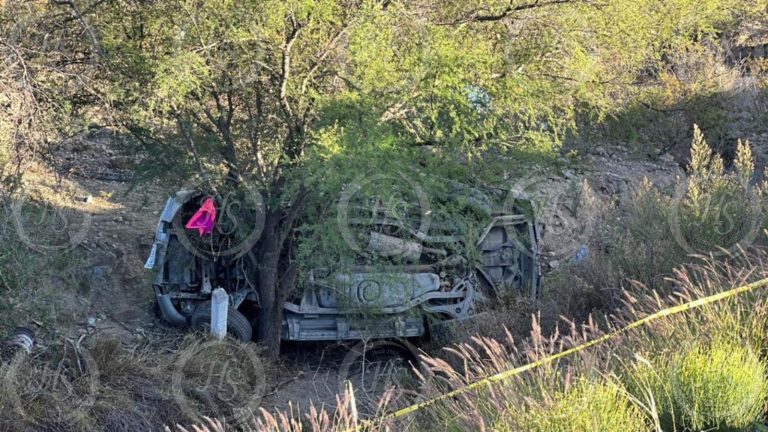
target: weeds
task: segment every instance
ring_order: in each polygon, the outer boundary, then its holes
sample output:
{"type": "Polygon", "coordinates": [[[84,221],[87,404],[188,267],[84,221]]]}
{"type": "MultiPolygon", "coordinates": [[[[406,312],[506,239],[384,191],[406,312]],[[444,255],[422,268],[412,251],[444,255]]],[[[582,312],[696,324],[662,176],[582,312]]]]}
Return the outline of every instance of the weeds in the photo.
{"type": "MultiPolygon", "coordinates": [[[[235,418],[237,410],[248,406],[248,402],[259,401],[263,394],[252,390],[262,388],[270,374],[269,370],[253,367],[260,364],[259,354],[252,346],[230,341],[223,343],[208,341],[197,334],[186,338],[170,352],[140,348],[128,351],[115,340],[99,340],[86,347],[70,340],[29,356],[19,355],[9,362],[0,365],[0,410],[7,414],[0,416],[0,430],[69,431],[83,431],[102,430],[132,432],[143,430],[161,430],[165,424],[186,424],[203,421],[205,413],[219,417],[235,418]],[[263,383],[254,387],[254,379],[263,383]]],[[[255,404],[251,412],[245,413],[250,422],[257,410],[255,404]]]]}
{"type": "MultiPolygon", "coordinates": [[[[368,425],[367,430],[433,430],[456,431],[471,430],[518,431],[639,431],[746,430],[762,418],[767,392],[763,360],[757,354],[765,348],[768,292],[759,291],[663,318],[567,358],[543,365],[500,383],[492,384],[434,404],[404,418],[368,425]]],[[[763,251],[755,249],[719,260],[701,257],[701,264],[679,268],[668,282],[672,289],[667,295],[640,286],[624,293],[624,307],[600,325],[591,319],[580,325],[568,323],[565,332],[544,333],[535,319],[530,336],[524,340],[515,340],[508,332],[506,339],[498,340],[480,337],[448,349],[446,355],[458,361],[429,357],[423,358],[428,370],[421,380],[420,396],[427,399],[498,373],[551,355],[639,319],[660,309],[680,304],[768,276],[768,262],[763,251]]],[[[343,431],[360,424],[361,418],[354,407],[354,394],[347,393],[336,412],[330,413],[315,409],[305,416],[300,413],[263,414],[251,427],[252,431],[343,431]]],[[[226,429],[220,425],[207,430],[220,432],[226,429]]]]}
{"type": "MultiPolygon", "coordinates": [[[[31,316],[43,323],[49,323],[59,318],[67,318],[60,315],[58,307],[67,301],[63,298],[85,282],[85,276],[78,269],[83,261],[74,251],[63,251],[59,253],[45,252],[37,252],[31,249],[18,237],[13,211],[0,200],[0,276],[0,330],[7,330],[29,320],[31,316]]],[[[32,213],[23,208],[23,217],[34,218],[32,213]]]]}

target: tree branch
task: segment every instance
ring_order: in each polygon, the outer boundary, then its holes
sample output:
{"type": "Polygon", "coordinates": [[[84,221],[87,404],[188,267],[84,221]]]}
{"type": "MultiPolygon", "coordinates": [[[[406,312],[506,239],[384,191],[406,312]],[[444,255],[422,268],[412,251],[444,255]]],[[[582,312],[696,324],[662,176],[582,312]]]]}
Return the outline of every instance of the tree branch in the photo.
{"type": "Polygon", "coordinates": [[[83,14],[73,0],[52,0],[53,3],[57,5],[64,5],[69,6],[76,18],[89,36],[94,54],[98,57],[103,57],[103,53],[102,48],[94,31],[85,19],[83,14]]]}
{"type": "Polygon", "coordinates": [[[218,193],[210,180],[210,176],[202,161],[197,150],[194,140],[190,131],[184,126],[184,122],[180,113],[178,112],[174,114],[178,127],[187,142],[188,148],[199,168],[204,181],[214,192],[218,193]]]}
{"type": "Polygon", "coordinates": [[[482,15],[478,10],[471,13],[466,17],[452,21],[436,23],[439,25],[457,25],[475,22],[493,22],[502,20],[517,12],[534,9],[575,2],[577,0],[553,0],[542,2],[539,0],[534,0],[533,2],[525,4],[513,6],[512,2],[502,11],[496,14],[486,15],[482,15]]]}
{"type": "Polygon", "coordinates": [[[281,51],[282,51],[282,55],[279,96],[280,104],[286,116],[290,118],[293,117],[293,112],[287,97],[287,88],[291,73],[291,51],[294,44],[295,43],[302,28],[299,24],[292,19],[293,24],[291,30],[287,35],[281,51]]]}
{"type": "Polygon", "coordinates": [[[313,75],[323,63],[325,59],[342,36],[345,34],[351,23],[348,22],[343,26],[331,40],[327,43],[322,52],[310,68],[302,83],[301,89],[301,93],[304,94],[313,75]]]}

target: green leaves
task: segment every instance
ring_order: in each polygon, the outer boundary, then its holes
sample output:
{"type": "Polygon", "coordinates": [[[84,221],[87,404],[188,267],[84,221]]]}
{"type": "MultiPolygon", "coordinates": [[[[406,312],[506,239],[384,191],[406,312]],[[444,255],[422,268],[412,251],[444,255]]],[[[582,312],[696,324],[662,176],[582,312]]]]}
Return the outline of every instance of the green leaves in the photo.
{"type": "Polygon", "coordinates": [[[155,83],[159,105],[171,107],[181,106],[191,95],[200,90],[210,77],[209,71],[203,58],[196,53],[184,52],[179,52],[172,56],[161,59],[158,63],[157,73],[155,83]]]}

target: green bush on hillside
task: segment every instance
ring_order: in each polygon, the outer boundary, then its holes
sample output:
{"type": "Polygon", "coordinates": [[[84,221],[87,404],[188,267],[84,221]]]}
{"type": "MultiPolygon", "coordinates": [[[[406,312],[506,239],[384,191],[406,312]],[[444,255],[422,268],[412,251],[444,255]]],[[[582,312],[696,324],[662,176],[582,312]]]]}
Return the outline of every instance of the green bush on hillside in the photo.
{"type": "MultiPolygon", "coordinates": [[[[694,127],[688,176],[678,181],[673,190],[661,190],[646,179],[635,192],[629,204],[606,222],[607,229],[595,240],[599,253],[592,262],[605,266],[610,263],[611,271],[602,269],[587,280],[597,288],[613,288],[627,280],[635,280],[652,289],[666,288],[665,277],[670,277],[674,268],[697,259],[692,256],[723,256],[751,246],[765,245],[765,237],[761,232],[766,226],[765,211],[768,207],[767,182],[753,184],[755,161],[749,142],[739,142],[732,170],[726,170],[724,161],[707,143],[698,127],[694,127]]],[[[576,269],[582,274],[590,269],[576,269]]]]}

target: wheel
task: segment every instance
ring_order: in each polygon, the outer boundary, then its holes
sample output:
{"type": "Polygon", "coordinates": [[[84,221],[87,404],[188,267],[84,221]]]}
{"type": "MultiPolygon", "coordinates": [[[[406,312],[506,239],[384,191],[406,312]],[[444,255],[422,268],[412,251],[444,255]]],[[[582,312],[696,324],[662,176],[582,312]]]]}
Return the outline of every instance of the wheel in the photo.
{"type": "MultiPolygon", "coordinates": [[[[253,334],[253,329],[248,319],[240,312],[231,307],[228,310],[227,334],[243,342],[248,342],[252,340],[253,334]]],[[[193,328],[206,329],[210,329],[211,315],[211,302],[209,301],[201,304],[196,308],[191,317],[191,325],[193,328]]]]}
{"type": "Polygon", "coordinates": [[[421,369],[421,365],[416,348],[406,341],[392,340],[379,340],[371,343],[362,342],[353,347],[346,355],[338,372],[338,393],[342,393],[351,385],[360,411],[371,415],[375,414],[381,397],[388,391],[393,391],[395,403],[409,403],[417,399],[418,377],[412,370],[421,369]]]}

